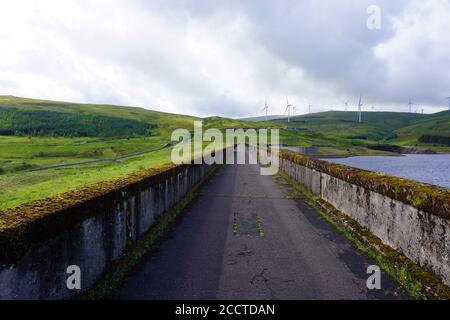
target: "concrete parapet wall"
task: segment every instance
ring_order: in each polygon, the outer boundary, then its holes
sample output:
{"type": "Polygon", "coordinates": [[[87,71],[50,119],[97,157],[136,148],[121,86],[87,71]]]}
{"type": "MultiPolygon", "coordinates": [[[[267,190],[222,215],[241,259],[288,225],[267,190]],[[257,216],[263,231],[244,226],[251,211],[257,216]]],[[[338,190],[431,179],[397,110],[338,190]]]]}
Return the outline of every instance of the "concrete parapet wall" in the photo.
{"type": "Polygon", "coordinates": [[[91,287],[113,263],[119,259],[127,248],[131,246],[158,221],[157,219],[181,200],[184,196],[216,166],[203,164],[187,164],[163,169],[147,175],[137,176],[123,181],[116,186],[99,191],[103,186],[98,186],[81,193],[80,199],[74,200],[74,193],[40,201],[12,210],[0,213],[0,259],[0,299],[64,299],[71,298],[79,294],[80,290],[68,290],[66,283],[68,276],[66,272],[68,266],[73,265],[79,266],[81,270],[81,282],[82,290],[91,287]]]}
{"type": "Polygon", "coordinates": [[[314,195],[318,195],[337,209],[350,217],[369,230],[386,244],[400,252],[421,266],[439,276],[446,285],[450,286],[450,190],[399,178],[329,163],[322,161],[282,152],[280,162],[281,170],[301,184],[314,195]]]}

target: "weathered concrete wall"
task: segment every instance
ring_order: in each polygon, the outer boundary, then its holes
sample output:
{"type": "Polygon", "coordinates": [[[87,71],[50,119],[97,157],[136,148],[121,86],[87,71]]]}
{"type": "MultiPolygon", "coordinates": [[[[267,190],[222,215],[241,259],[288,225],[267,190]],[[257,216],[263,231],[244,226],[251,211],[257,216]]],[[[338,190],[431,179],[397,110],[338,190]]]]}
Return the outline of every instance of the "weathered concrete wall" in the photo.
{"type": "MultiPolygon", "coordinates": [[[[368,185],[366,187],[358,185],[350,180],[355,176],[342,174],[338,177],[333,176],[333,168],[325,168],[326,164],[322,162],[315,164],[313,159],[296,161],[291,157],[282,158],[280,162],[282,171],[286,172],[289,176],[303,185],[312,193],[321,197],[340,211],[346,214],[377,236],[386,244],[399,251],[423,267],[433,272],[441,278],[445,284],[450,285],[450,220],[447,214],[450,203],[446,201],[440,202],[435,199],[430,199],[430,203],[442,203],[441,209],[437,206],[432,207],[434,211],[416,208],[413,201],[409,203],[410,199],[401,200],[387,195],[370,189],[375,187],[368,185]],[[319,168],[323,166],[325,173],[309,167],[319,168]]],[[[426,197],[434,198],[438,190],[441,198],[448,195],[447,191],[436,188],[436,193],[433,187],[421,188],[426,197]]],[[[389,179],[384,179],[385,189],[390,190],[389,179]]],[[[395,188],[408,188],[401,185],[396,185],[395,188]]],[[[352,172],[358,171],[358,169],[351,168],[352,172]]],[[[360,174],[366,173],[361,170],[360,174]]],[[[377,187],[377,191],[382,189],[377,187]]]]}
{"type": "Polygon", "coordinates": [[[297,181],[301,182],[302,185],[306,187],[308,191],[315,195],[320,195],[321,189],[321,177],[320,172],[310,168],[291,162],[288,160],[281,158],[280,161],[280,169],[287,173],[291,177],[297,181]]]}
{"type": "Polygon", "coordinates": [[[18,239],[34,239],[21,255],[10,251],[15,249],[13,242],[8,248],[2,248],[2,255],[0,259],[0,299],[55,299],[70,298],[78,295],[80,291],[67,289],[66,282],[68,275],[66,271],[69,265],[78,265],[81,270],[81,285],[83,290],[92,286],[114,261],[121,257],[125,250],[154,225],[158,217],[175,205],[186,193],[209,173],[216,166],[191,164],[178,166],[130,184],[99,197],[65,209],[60,212],[54,212],[36,222],[31,222],[22,229],[18,239]]]}

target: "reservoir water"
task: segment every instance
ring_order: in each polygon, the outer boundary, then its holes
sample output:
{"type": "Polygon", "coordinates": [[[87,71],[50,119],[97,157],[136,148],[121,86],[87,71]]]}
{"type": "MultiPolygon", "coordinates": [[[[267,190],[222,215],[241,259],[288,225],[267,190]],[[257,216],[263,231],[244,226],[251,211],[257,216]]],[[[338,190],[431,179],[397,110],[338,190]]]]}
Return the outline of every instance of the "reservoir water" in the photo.
{"type": "Polygon", "coordinates": [[[347,158],[329,159],[325,159],[326,161],[338,163],[372,171],[374,171],[418,181],[445,187],[450,189],[450,154],[440,154],[436,155],[406,155],[399,157],[373,156],[359,156],[347,158]]]}

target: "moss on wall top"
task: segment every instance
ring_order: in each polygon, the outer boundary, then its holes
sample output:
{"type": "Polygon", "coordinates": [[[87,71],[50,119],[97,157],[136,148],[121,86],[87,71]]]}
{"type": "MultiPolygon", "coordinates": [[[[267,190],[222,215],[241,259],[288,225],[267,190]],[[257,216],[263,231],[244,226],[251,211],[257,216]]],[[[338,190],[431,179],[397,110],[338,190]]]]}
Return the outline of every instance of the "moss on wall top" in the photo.
{"type": "Polygon", "coordinates": [[[0,234],[6,230],[44,217],[54,213],[59,212],[74,206],[105,194],[113,190],[116,190],[130,185],[146,178],[157,175],[157,174],[168,170],[175,166],[163,166],[156,169],[146,169],[120,178],[102,182],[80,189],[70,191],[48,198],[31,202],[12,209],[0,210],[0,234]]]}
{"type": "Polygon", "coordinates": [[[292,162],[327,174],[364,188],[387,196],[391,198],[412,206],[422,211],[440,216],[449,219],[450,217],[450,190],[446,188],[431,185],[415,181],[360,169],[355,168],[339,164],[335,164],[288,152],[281,152],[281,157],[292,162]]]}
{"type": "Polygon", "coordinates": [[[187,165],[168,165],[153,169],[147,169],[116,179],[95,184],[84,188],[63,193],[53,197],[35,201],[11,209],[0,211],[0,264],[10,264],[23,254],[30,244],[52,237],[79,222],[100,212],[108,212],[108,209],[115,200],[120,200],[124,194],[136,189],[138,190],[149,184],[157,184],[165,180],[167,176],[173,176],[185,169],[187,165]]]}
{"type": "MultiPolygon", "coordinates": [[[[20,258],[31,244],[48,239],[78,223],[96,214],[109,212],[112,204],[124,198],[125,194],[134,193],[144,189],[151,185],[158,185],[170,177],[175,176],[184,171],[191,165],[187,164],[178,165],[169,164],[156,168],[150,168],[133,173],[123,177],[94,184],[84,188],[62,193],[56,196],[31,202],[12,209],[0,210],[0,265],[8,265],[20,258]]],[[[191,158],[193,164],[195,159],[191,158]]]]}

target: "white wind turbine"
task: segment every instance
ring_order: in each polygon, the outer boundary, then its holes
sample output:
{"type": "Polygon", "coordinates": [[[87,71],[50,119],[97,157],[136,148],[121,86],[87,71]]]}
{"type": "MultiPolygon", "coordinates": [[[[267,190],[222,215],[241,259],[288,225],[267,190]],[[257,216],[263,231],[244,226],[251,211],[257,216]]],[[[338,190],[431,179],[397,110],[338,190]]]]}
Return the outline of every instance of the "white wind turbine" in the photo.
{"type": "Polygon", "coordinates": [[[362,96],[361,94],[359,99],[358,106],[358,123],[361,123],[362,121],[362,105],[363,107],[362,100],[362,96]]]}
{"type": "Polygon", "coordinates": [[[261,110],[264,111],[265,109],[265,121],[268,121],[268,111],[269,107],[267,103],[267,97],[265,97],[265,105],[263,109],[261,110]]]}
{"type": "Polygon", "coordinates": [[[345,111],[347,111],[348,110],[348,106],[349,102],[348,101],[344,101],[345,111]]]}
{"type": "Polygon", "coordinates": [[[294,107],[289,103],[288,98],[289,97],[286,97],[287,107],[286,105],[285,114],[287,110],[288,116],[288,122],[290,122],[290,113],[291,107],[294,107]]]}
{"type": "Polygon", "coordinates": [[[449,104],[448,108],[449,108],[450,111],[450,96],[445,98],[444,99],[444,100],[448,100],[449,104]]]}
{"type": "Polygon", "coordinates": [[[409,109],[409,113],[412,113],[412,107],[414,104],[411,100],[410,96],[409,98],[409,102],[408,103],[409,109]]]}

